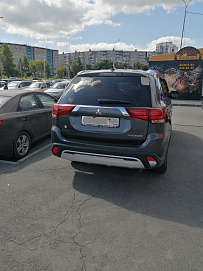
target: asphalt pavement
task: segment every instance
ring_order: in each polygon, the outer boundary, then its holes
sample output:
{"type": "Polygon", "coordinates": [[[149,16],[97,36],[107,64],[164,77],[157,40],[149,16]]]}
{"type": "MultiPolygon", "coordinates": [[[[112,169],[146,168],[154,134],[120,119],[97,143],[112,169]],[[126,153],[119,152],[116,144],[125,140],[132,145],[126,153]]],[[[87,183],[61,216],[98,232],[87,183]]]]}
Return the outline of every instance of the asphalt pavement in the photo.
{"type": "Polygon", "coordinates": [[[36,152],[31,156],[20,163],[10,164],[0,164],[0,271],[203,271],[203,265],[203,176],[202,166],[203,156],[203,111],[199,106],[195,106],[197,101],[190,103],[194,105],[176,105],[181,102],[173,99],[173,114],[172,121],[173,129],[168,158],[168,171],[162,175],[148,171],[133,170],[81,164],[73,164],[69,161],[52,156],[50,145],[44,146],[40,152],[36,152]]]}

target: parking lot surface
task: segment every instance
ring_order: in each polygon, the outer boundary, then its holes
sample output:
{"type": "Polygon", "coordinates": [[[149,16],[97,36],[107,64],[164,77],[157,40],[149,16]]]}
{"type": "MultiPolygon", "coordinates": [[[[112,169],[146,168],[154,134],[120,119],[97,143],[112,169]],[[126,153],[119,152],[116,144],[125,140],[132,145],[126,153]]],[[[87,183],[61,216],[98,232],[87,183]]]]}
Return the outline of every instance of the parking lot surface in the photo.
{"type": "Polygon", "coordinates": [[[202,271],[203,261],[203,217],[202,213],[203,201],[203,173],[202,169],[203,153],[203,110],[199,107],[173,106],[173,129],[169,152],[168,171],[162,175],[149,171],[142,171],[72,163],[68,161],[54,157],[51,153],[50,141],[41,150],[20,163],[0,163],[0,210],[1,216],[0,239],[0,271],[73,271],[77,270],[100,271],[141,271],[164,271],[188,271],[202,271]]]}

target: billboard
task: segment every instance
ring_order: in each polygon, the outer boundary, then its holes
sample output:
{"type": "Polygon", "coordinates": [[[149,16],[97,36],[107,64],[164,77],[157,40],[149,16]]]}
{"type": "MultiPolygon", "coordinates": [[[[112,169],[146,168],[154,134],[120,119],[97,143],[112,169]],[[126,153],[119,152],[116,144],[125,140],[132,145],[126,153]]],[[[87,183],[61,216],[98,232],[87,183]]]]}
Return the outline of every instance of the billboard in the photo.
{"type": "Polygon", "coordinates": [[[154,57],[152,62],[149,59],[149,68],[156,71],[163,77],[167,80],[168,87],[172,97],[176,97],[182,99],[200,99],[202,92],[202,79],[203,63],[202,56],[199,50],[193,47],[184,47],[175,54],[174,55],[174,59],[166,60],[159,60],[154,57]]]}

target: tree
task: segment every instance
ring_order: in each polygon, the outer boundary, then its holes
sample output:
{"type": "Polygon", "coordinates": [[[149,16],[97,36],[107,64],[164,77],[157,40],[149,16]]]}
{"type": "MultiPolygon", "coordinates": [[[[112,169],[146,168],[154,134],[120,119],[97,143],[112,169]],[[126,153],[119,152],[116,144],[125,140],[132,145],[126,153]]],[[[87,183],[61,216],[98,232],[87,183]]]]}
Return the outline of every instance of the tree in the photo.
{"type": "Polygon", "coordinates": [[[26,56],[23,56],[22,63],[22,71],[25,77],[26,77],[28,72],[29,72],[29,62],[26,56]]]}
{"type": "Polygon", "coordinates": [[[59,77],[60,78],[64,78],[66,74],[66,66],[64,65],[62,66],[57,69],[56,68],[56,73],[59,77]]]}
{"type": "Polygon", "coordinates": [[[31,60],[29,63],[29,69],[32,74],[33,72],[33,75],[38,75],[36,76],[42,77],[42,75],[46,76],[48,78],[50,75],[51,71],[49,63],[46,60],[45,62],[41,60],[31,60]],[[45,71],[45,75],[44,73],[45,71]]]}
{"type": "Polygon", "coordinates": [[[5,75],[9,77],[13,76],[15,73],[15,67],[13,55],[8,45],[4,43],[3,42],[0,55],[2,67],[2,70],[5,75]]]}
{"type": "Polygon", "coordinates": [[[86,66],[86,70],[93,70],[94,69],[91,64],[87,64],[86,66]]]}
{"type": "Polygon", "coordinates": [[[37,62],[36,60],[31,60],[29,63],[29,70],[32,74],[33,73],[34,76],[38,75],[38,71],[37,62]]]}
{"type": "Polygon", "coordinates": [[[134,63],[134,69],[143,70],[148,70],[148,65],[147,65],[137,62],[138,63],[134,63]]]}
{"type": "Polygon", "coordinates": [[[114,63],[110,60],[103,60],[103,61],[98,63],[95,65],[95,69],[99,69],[97,70],[104,69],[108,69],[112,68],[113,64],[114,63]]]}
{"type": "Polygon", "coordinates": [[[71,78],[75,76],[78,72],[84,70],[84,66],[82,65],[80,57],[79,56],[75,62],[70,62],[70,76],[71,78]]]}
{"type": "Polygon", "coordinates": [[[46,59],[45,64],[45,72],[46,78],[49,78],[51,74],[51,69],[50,65],[46,59]]]}

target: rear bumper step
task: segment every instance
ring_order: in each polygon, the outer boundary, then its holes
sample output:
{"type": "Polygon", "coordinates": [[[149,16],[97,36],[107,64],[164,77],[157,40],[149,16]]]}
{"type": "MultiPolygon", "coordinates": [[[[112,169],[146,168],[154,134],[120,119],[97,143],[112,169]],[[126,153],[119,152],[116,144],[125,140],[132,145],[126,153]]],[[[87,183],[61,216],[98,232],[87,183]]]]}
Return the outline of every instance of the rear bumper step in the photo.
{"type": "Polygon", "coordinates": [[[97,164],[110,166],[123,167],[128,168],[143,169],[145,168],[143,164],[139,159],[131,157],[116,156],[110,155],[98,154],[83,152],[72,151],[68,150],[64,150],[61,154],[61,158],[67,159],[72,161],[88,163],[93,164],[97,164]]]}

